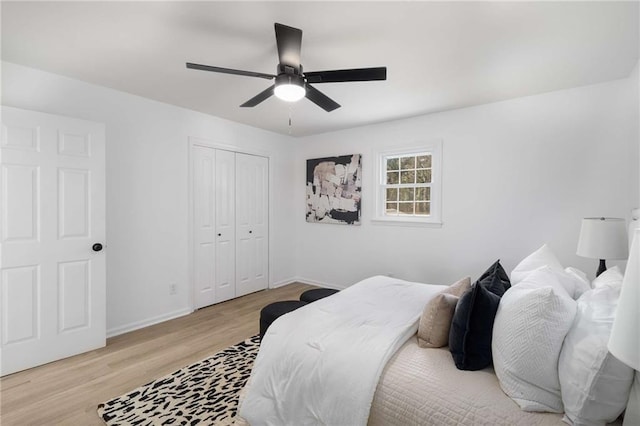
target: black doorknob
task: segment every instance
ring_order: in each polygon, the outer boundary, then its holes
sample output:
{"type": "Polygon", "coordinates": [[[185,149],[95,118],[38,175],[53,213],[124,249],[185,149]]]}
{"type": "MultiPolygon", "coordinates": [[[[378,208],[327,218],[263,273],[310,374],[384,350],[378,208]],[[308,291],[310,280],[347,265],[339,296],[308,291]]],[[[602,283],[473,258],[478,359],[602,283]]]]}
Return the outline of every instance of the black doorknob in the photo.
{"type": "Polygon", "coordinates": [[[99,243],[95,243],[94,245],[93,243],[92,249],[93,251],[98,252],[102,250],[103,249],[103,245],[99,243]]]}
{"type": "Polygon", "coordinates": [[[221,236],[223,234],[219,233],[218,232],[218,236],[221,236]]]}
{"type": "Polygon", "coordinates": [[[249,231],[249,233],[252,233],[252,231],[249,231]]]}

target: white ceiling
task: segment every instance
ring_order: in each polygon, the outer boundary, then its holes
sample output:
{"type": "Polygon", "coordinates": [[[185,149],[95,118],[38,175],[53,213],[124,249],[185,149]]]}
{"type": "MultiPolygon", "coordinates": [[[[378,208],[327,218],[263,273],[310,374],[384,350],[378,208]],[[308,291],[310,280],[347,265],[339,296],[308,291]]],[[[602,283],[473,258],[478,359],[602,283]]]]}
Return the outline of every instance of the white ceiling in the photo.
{"type": "Polygon", "coordinates": [[[2,60],[37,68],[280,133],[301,136],[496,101],[627,77],[639,58],[639,10],[637,2],[195,2],[2,2],[2,60]],[[274,21],[303,29],[302,62],[306,71],[382,66],[388,66],[388,81],[378,82],[334,83],[315,86],[343,106],[329,114],[307,100],[290,105],[273,97],[254,108],[237,107],[272,84],[263,79],[220,74],[185,69],[185,61],[275,74],[277,59],[273,26],[274,21]],[[291,112],[293,125],[288,127],[291,112]]]}

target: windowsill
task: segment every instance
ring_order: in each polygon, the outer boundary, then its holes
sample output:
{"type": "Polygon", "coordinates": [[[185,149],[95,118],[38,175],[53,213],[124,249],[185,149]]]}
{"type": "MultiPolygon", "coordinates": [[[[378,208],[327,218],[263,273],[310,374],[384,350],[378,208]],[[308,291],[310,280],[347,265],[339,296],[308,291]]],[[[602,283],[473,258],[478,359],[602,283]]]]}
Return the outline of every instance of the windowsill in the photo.
{"type": "Polygon", "coordinates": [[[376,218],[370,220],[375,225],[383,225],[398,226],[415,227],[438,228],[442,228],[443,223],[438,221],[426,221],[417,219],[409,218],[376,218]]]}

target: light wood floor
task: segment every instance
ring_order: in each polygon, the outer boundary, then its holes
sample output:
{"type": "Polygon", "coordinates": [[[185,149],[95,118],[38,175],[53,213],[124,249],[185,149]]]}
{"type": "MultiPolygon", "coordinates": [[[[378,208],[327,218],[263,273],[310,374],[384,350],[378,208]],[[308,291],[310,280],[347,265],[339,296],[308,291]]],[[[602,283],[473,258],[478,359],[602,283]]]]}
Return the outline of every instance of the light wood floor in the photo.
{"type": "Polygon", "coordinates": [[[274,301],[297,299],[302,292],[313,287],[303,284],[292,284],[276,289],[263,291],[199,310],[186,316],[108,339],[106,347],[101,349],[10,375],[0,380],[0,422],[1,426],[18,425],[71,425],[76,426],[103,425],[95,410],[98,404],[211,355],[259,332],[259,312],[262,307],[274,301]]]}

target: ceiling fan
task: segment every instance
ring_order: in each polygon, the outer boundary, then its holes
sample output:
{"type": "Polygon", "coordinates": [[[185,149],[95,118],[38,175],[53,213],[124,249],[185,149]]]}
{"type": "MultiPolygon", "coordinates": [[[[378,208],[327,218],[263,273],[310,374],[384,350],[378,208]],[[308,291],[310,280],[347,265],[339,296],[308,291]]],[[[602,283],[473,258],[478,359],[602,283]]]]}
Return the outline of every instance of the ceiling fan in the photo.
{"type": "Polygon", "coordinates": [[[186,67],[191,69],[262,78],[275,81],[273,85],[241,105],[241,107],[254,107],[273,95],[288,102],[295,102],[305,97],[328,112],[333,111],[341,106],[336,102],[309,84],[360,81],[386,80],[386,67],[333,70],[326,71],[304,72],[300,60],[302,30],[281,24],[275,23],[275,31],[279,61],[276,75],[197,64],[187,62],[186,67]]]}

